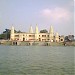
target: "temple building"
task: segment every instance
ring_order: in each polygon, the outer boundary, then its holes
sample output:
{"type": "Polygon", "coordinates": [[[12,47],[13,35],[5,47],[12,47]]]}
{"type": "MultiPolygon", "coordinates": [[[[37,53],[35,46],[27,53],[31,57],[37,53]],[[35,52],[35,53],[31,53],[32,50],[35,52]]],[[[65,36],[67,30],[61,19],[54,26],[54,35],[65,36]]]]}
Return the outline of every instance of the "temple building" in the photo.
{"type": "Polygon", "coordinates": [[[13,41],[30,41],[28,42],[32,41],[35,42],[33,41],[43,42],[41,41],[47,42],[45,41],[50,42],[64,42],[64,36],[60,36],[57,32],[55,33],[54,34],[54,30],[52,26],[51,25],[48,33],[40,33],[38,29],[38,25],[36,25],[35,30],[35,32],[33,32],[33,29],[31,25],[29,31],[29,32],[15,33],[14,30],[15,30],[13,26],[12,25],[11,31],[10,40],[13,41]]]}

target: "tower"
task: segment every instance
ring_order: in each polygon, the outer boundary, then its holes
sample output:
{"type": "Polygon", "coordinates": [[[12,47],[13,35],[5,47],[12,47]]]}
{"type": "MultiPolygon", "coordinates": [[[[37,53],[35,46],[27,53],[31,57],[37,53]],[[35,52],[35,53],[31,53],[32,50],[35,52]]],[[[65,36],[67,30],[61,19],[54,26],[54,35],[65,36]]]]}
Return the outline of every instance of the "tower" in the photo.
{"type": "Polygon", "coordinates": [[[49,38],[52,43],[54,39],[54,33],[53,28],[54,27],[50,26],[49,34],[49,38]]]}
{"type": "Polygon", "coordinates": [[[38,34],[38,25],[36,23],[35,33],[38,34]]]}
{"type": "Polygon", "coordinates": [[[55,42],[59,42],[59,35],[56,31],[55,38],[55,42]]]}
{"type": "Polygon", "coordinates": [[[38,25],[36,23],[35,32],[35,40],[38,41],[38,35],[39,37],[38,32],[39,34],[38,29],[38,25]]]}
{"type": "Polygon", "coordinates": [[[14,40],[14,27],[12,25],[11,29],[10,40],[14,40]]]}
{"type": "Polygon", "coordinates": [[[32,26],[30,26],[29,33],[33,33],[33,29],[32,26]]]}

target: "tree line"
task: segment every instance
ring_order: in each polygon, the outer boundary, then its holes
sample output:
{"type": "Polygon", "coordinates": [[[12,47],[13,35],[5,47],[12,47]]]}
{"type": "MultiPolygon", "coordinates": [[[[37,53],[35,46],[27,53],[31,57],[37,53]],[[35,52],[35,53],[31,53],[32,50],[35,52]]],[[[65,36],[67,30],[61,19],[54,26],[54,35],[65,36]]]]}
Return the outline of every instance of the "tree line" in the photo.
{"type": "MultiPolygon", "coordinates": [[[[11,31],[10,29],[5,29],[0,35],[0,39],[6,39],[4,40],[10,39],[10,35],[11,31]]],[[[20,30],[16,31],[18,30],[14,30],[15,33],[21,33],[21,31],[20,30]]]]}

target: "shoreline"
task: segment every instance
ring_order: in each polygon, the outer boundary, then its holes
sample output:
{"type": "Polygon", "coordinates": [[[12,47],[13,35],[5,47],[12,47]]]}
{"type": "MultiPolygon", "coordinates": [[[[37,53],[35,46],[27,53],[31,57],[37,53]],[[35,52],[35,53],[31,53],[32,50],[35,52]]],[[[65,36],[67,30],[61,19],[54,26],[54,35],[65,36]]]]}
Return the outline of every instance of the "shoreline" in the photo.
{"type": "Polygon", "coordinates": [[[4,40],[0,40],[0,45],[11,46],[75,46],[75,41],[69,42],[37,42],[25,41],[16,41],[4,40]]]}

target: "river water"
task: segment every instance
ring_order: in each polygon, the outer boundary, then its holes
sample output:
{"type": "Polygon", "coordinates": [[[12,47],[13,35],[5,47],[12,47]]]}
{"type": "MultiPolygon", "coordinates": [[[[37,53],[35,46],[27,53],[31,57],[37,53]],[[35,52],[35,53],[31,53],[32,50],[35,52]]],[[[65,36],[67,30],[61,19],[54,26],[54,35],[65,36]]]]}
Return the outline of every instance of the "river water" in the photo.
{"type": "Polygon", "coordinates": [[[74,71],[75,71],[74,67],[75,67],[74,62],[75,58],[74,60],[74,47],[69,46],[69,47],[61,47],[57,46],[59,47],[54,46],[56,47],[48,46],[0,46],[0,75],[74,75],[74,71]]]}

